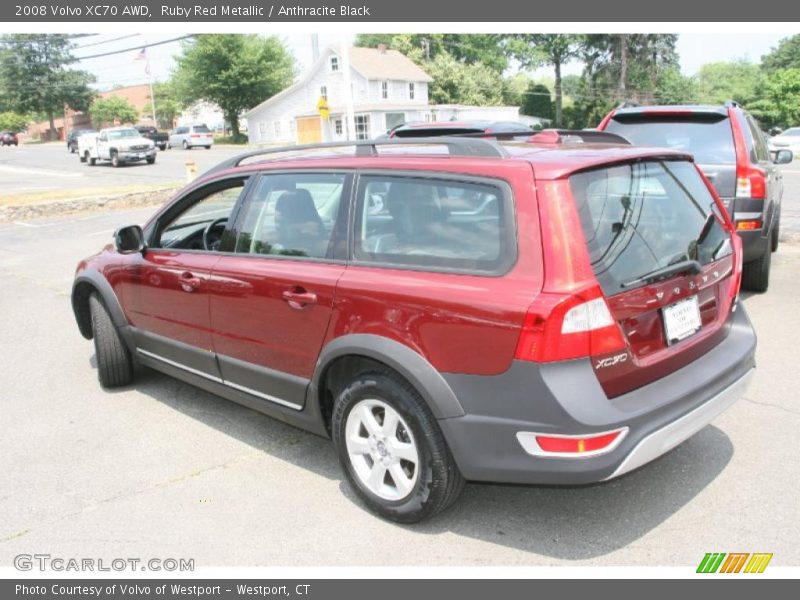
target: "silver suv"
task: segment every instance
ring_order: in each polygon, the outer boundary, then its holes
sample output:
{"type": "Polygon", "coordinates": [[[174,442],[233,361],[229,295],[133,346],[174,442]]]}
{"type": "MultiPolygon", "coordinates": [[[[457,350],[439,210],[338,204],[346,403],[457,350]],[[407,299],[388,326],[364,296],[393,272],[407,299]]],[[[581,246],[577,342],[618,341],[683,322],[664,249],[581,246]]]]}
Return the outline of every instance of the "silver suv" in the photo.
{"type": "Polygon", "coordinates": [[[213,136],[211,131],[205,124],[200,125],[181,126],[172,131],[169,137],[168,148],[182,147],[187,150],[197,146],[201,146],[210,149],[213,144],[213,136]]]}

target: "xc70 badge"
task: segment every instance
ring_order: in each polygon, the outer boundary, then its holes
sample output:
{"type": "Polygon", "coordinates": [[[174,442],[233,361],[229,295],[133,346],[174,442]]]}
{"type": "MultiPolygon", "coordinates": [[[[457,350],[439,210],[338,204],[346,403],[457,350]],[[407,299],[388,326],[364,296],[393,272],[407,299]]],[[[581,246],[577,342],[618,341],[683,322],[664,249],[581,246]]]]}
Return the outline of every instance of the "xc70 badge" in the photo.
{"type": "Polygon", "coordinates": [[[620,354],[598,360],[596,364],[595,369],[605,368],[608,367],[625,362],[628,358],[628,353],[626,352],[620,354]]]}

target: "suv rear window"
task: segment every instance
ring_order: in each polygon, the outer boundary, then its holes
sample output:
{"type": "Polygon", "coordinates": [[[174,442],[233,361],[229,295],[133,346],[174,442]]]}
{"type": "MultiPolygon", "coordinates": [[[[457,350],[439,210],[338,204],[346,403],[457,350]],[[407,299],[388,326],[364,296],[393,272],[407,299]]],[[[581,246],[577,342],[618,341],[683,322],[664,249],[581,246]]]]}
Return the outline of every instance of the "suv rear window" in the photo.
{"type": "Polygon", "coordinates": [[[593,270],[606,296],[643,285],[632,283],[661,268],[686,260],[695,260],[704,265],[717,260],[731,253],[730,238],[720,225],[716,204],[693,164],[685,161],[648,161],[583,172],[570,177],[570,183],[587,243],[593,270]]]}
{"type": "Polygon", "coordinates": [[[195,133],[211,133],[210,129],[206,126],[204,125],[202,126],[195,126],[192,128],[195,133]]]}
{"type": "Polygon", "coordinates": [[[655,146],[681,150],[693,155],[698,164],[732,164],[736,162],[735,148],[730,120],[727,116],[717,113],[699,113],[695,115],[662,115],[642,113],[616,114],[608,123],[606,131],[622,135],[636,145],[655,146]]]}
{"type": "Polygon", "coordinates": [[[355,260],[394,266],[477,272],[497,272],[508,266],[513,257],[514,233],[507,207],[509,199],[500,187],[487,184],[441,179],[365,175],[360,177],[356,205],[355,260]]]}

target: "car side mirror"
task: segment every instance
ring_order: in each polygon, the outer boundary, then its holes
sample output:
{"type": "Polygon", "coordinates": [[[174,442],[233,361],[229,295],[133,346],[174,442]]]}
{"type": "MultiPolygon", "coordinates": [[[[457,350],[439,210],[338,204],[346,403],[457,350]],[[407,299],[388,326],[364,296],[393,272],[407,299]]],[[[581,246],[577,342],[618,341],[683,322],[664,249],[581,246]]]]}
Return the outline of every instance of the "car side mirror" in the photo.
{"type": "Polygon", "coordinates": [[[774,159],[775,164],[787,164],[793,161],[793,151],[786,149],[781,149],[776,152],[775,161],[774,159]]]}
{"type": "Polygon", "coordinates": [[[116,250],[122,254],[131,254],[141,252],[145,250],[144,234],[142,228],[138,225],[132,225],[118,229],[115,233],[114,237],[116,250]]]}

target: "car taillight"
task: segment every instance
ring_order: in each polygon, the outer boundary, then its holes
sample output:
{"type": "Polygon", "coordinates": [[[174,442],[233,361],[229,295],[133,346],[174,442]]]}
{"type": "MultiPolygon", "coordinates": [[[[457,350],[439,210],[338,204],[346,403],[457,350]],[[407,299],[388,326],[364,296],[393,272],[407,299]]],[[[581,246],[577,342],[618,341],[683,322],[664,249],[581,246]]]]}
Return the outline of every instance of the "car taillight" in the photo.
{"type": "Polygon", "coordinates": [[[754,199],[764,199],[766,188],[766,173],[760,168],[737,164],[736,181],[736,197],[742,197],[754,199]]]}
{"type": "Polygon", "coordinates": [[[751,165],[743,131],[739,116],[734,107],[728,107],[728,114],[732,129],[736,158],[736,197],[756,199],[764,199],[766,188],[766,174],[764,170],[756,166],[751,165]]]}
{"type": "Polygon", "coordinates": [[[763,224],[760,219],[756,219],[752,220],[746,220],[736,221],[736,227],[737,231],[749,231],[758,230],[762,228],[763,224]]]}
{"type": "Polygon", "coordinates": [[[605,354],[625,349],[627,345],[618,324],[613,317],[592,269],[583,231],[568,180],[537,181],[537,188],[546,276],[542,291],[528,310],[518,340],[515,357],[520,360],[543,362],[567,360],[605,354]]]}
{"type": "Polygon", "coordinates": [[[190,138],[197,138],[204,137],[201,134],[191,134],[190,138]]]}
{"type": "Polygon", "coordinates": [[[611,313],[599,287],[594,286],[581,292],[569,295],[541,294],[534,305],[538,308],[529,311],[525,318],[516,349],[515,357],[520,360],[540,362],[549,362],[574,359],[606,354],[626,349],[626,344],[621,331],[611,313]]]}

